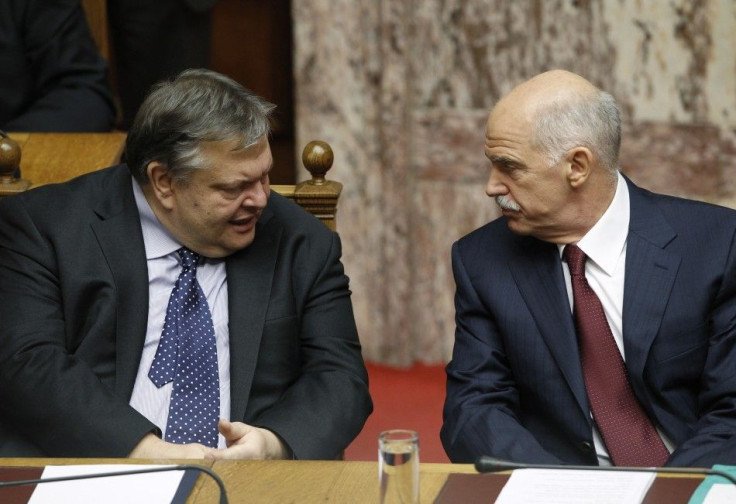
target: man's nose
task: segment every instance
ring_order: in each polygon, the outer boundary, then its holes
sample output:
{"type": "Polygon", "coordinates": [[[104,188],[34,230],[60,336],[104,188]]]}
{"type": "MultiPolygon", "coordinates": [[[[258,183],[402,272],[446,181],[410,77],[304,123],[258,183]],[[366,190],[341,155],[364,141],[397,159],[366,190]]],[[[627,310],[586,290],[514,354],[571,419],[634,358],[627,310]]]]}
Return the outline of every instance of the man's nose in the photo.
{"type": "Polygon", "coordinates": [[[497,170],[491,169],[485,192],[490,197],[494,197],[504,195],[509,193],[508,189],[499,178],[497,174],[497,170]]]}
{"type": "Polygon", "coordinates": [[[244,200],[243,206],[250,207],[264,208],[266,206],[269,194],[269,188],[268,184],[259,183],[250,191],[244,200]]]}

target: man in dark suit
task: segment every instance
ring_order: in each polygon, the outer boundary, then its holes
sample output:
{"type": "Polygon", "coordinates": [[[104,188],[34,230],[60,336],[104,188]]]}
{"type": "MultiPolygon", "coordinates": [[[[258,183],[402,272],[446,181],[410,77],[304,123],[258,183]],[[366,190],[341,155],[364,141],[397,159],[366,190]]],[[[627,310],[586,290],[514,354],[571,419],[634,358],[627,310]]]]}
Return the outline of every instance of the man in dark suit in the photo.
{"type": "Polygon", "coordinates": [[[0,129],[11,131],[80,132],[102,132],[111,130],[116,116],[107,76],[107,65],[93,41],[79,0],[59,0],[52,2],[40,0],[0,0],[0,129]]]}
{"type": "Polygon", "coordinates": [[[59,185],[42,187],[0,202],[0,455],[168,458],[335,458],[359,432],[372,408],[348,290],[348,280],[342,271],[340,237],[295,204],[268,190],[272,159],[268,141],[270,105],[224,76],[205,70],[193,70],[156,86],[141,108],[126,143],[127,164],[102,170],[59,185]],[[175,406],[185,394],[193,412],[182,412],[175,406]],[[155,379],[168,365],[173,377],[160,383],[155,379]],[[200,430],[213,437],[211,443],[199,440],[200,430]]]}
{"type": "Polygon", "coordinates": [[[447,453],[454,462],[470,462],[482,454],[526,463],[702,466],[736,463],[733,439],[736,432],[736,211],[712,205],[654,194],[637,187],[619,173],[620,118],[614,99],[577,75],[562,71],[546,72],[517,87],[494,107],[488,120],[484,150],[492,165],[486,191],[501,208],[503,216],[460,239],[451,252],[456,286],[456,336],[453,357],[447,368],[447,393],[441,437],[447,453]]]}

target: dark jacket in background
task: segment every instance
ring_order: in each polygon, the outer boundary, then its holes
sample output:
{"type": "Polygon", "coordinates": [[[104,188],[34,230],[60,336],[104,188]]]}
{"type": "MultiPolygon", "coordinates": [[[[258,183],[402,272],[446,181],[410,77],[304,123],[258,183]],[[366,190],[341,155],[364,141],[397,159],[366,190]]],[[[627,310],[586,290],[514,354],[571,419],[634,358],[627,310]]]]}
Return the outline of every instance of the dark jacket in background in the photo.
{"type": "Polygon", "coordinates": [[[115,113],[107,76],[107,65],[91,38],[79,0],[0,0],[0,129],[9,131],[96,132],[109,131],[113,125],[115,113]]]}

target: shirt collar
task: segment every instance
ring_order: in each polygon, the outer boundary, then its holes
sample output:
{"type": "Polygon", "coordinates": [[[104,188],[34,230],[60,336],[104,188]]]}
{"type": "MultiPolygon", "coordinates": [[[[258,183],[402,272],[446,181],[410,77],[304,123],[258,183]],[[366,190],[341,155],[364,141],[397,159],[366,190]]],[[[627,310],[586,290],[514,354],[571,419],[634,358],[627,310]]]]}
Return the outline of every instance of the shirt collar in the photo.
{"type": "MultiPolygon", "coordinates": [[[[627,184],[622,175],[618,172],[616,192],[613,199],[608,208],[596,223],[577,244],[590,260],[596,264],[608,275],[613,275],[626,243],[628,232],[630,216],[629,193],[627,184]]],[[[564,248],[564,245],[559,245],[560,254],[564,248]]]]}
{"type": "Polygon", "coordinates": [[[133,178],[132,183],[135,200],[140,217],[142,231],[147,260],[163,257],[172,253],[183,247],[161,223],[155,215],[142,190],[138,182],[133,178]]]}

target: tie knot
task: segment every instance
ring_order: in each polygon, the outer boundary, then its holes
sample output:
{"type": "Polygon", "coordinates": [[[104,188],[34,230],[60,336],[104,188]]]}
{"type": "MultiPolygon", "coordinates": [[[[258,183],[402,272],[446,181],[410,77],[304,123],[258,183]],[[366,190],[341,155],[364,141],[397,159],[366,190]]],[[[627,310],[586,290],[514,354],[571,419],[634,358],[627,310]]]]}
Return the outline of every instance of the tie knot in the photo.
{"type": "Polygon", "coordinates": [[[200,258],[200,255],[190,250],[185,247],[181,247],[178,251],[183,269],[187,270],[190,269],[196,269],[196,267],[200,258]]]}
{"type": "Polygon", "coordinates": [[[585,275],[585,264],[587,257],[583,251],[577,245],[567,244],[563,251],[563,258],[568,264],[571,275],[585,275]]]}

